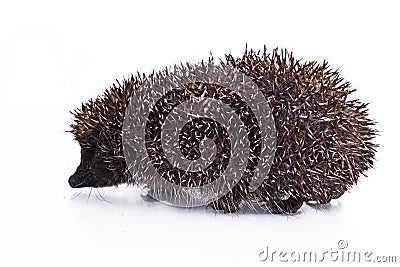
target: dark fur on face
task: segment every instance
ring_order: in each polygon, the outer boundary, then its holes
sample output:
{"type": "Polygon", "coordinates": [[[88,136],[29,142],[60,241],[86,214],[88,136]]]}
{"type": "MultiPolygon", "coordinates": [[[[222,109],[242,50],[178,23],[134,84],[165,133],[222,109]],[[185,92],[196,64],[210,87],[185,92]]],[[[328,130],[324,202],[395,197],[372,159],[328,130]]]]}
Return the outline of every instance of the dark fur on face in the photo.
{"type": "Polygon", "coordinates": [[[127,181],[127,177],[124,171],[126,164],[121,151],[114,148],[113,143],[119,143],[121,139],[121,134],[110,135],[103,130],[100,126],[96,126],[92,132],[91,136],[84,141],[80,139],[81,153],[81,161],[76,171],[69,179],[69,185],[74,188],[91,187],[103,187],[114,186],[127,181]],[[116,140],[112,141],[114,137],[116,140]]]}
{"type": "Polygon", "coordinates": [[[81,162],[76,171],[69,179],[69,185],[74,188],[89,187],[101,187],[112,186],[114,174],[107,166],[103,154],[95,148],[91,148],[81,147],[81,162]]]}

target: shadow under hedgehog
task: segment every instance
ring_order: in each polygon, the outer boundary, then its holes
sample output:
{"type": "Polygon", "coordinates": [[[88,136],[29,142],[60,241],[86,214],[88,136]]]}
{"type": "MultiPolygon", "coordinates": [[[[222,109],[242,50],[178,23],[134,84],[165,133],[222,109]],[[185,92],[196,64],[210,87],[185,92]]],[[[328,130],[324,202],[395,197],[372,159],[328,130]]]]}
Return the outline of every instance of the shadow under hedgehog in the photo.
{"type": "MultiPolygon", "coordinates": [[[[241,180],[225,195],[207,205],[215,209],[230,213],[238,211],[241,207],[248,207],[255,210],[264,210],[274,213],[294,213],[306,202],[314,202],[318,204],[325,204],[339,197],[353,185],[357,183],[359,176],[372,167],[377,145],[371,142],[378,132],[371,127],[375,124],[368,116],[367,105],[357,100],[347,100],[348,95],[355,91],[339,74],[338,70],[332,70],[326,62],[319,64],[315,61],[305,62],[296,59],[286,50],[275,49],[269,54],[264,47],[264,52],[246,51],[242,57],[236,59],[229,53],[221,63],[239,71],[250,77],[262,92],[271,109],[276,129],[276,150],[272,165],[267,176],[256,190],[250,191],[247,180],[241,180]]],[[[126,110],[132,95],[149,77],[136,75],[127,80],[114,84],[100,97],[89,101],[73,112],[75,118],[70,130],[81,147],[81,162],[76,171],[69,179],[70,186],[75,188],[86,187],[101,187],[116,186],[123,183],[135,184],[135,179],[128,170],[124,154],[122,140],[122,129],[126,110]]],[[[199,145],[193,144],[193,149],[199,145]]]]}

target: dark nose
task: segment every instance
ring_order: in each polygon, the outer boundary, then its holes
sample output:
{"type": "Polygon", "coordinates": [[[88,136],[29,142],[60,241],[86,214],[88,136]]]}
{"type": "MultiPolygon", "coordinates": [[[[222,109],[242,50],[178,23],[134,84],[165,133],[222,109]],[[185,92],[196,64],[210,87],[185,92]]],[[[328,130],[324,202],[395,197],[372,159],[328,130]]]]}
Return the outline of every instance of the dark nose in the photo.
{"type": "Polygon", "coordinates": [[[78,178],[75,174],[73,175],[69,178],[68,182],[70,186],[70,187],[75,188],[79,188],[81,183],[81,180],[80,182],[78,178]]]}

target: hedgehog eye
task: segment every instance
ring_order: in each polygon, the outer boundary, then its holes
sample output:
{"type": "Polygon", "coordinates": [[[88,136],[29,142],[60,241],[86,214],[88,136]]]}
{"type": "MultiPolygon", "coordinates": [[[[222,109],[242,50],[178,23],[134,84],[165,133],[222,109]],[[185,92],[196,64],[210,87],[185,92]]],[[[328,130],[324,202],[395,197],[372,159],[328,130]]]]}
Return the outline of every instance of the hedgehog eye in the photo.
{"type": "Polygon", "coordinates": [[[98,160],[102,158],[102,154],[99,152],[95,152],[95,158],[98,160]]]}

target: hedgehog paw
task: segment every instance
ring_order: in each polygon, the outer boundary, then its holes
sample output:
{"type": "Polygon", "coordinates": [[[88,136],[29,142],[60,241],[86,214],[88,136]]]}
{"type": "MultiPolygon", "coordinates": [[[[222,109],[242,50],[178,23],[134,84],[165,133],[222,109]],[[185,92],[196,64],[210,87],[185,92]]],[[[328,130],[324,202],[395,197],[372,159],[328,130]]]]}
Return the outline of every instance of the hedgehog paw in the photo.
{"type": "Polygon", "coordinates": [[[235,198],[230,194],[228,194],[220,198],[215,201],[208,204],[207,207],[210,207],[214,209],[215,210],[219,210],[224,212],[225,213],[234,213],[238,211],[239,209],[239,205],[241,201],[241,199],[235,198]]]}
{"type": "Polygon", "coordinates": [[[268,208],[272,214],[293,214],[297,212],[300,209],[304,202],[302,198],[298,197],[291,196],[291,197],[285,200],[281,200],[279,199],[273,200],[267,204],[268,208]]]}

